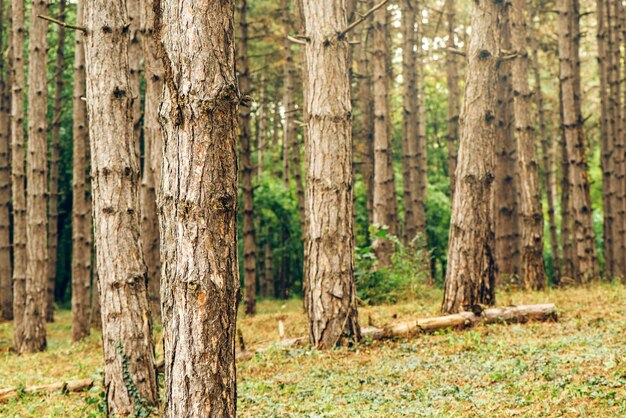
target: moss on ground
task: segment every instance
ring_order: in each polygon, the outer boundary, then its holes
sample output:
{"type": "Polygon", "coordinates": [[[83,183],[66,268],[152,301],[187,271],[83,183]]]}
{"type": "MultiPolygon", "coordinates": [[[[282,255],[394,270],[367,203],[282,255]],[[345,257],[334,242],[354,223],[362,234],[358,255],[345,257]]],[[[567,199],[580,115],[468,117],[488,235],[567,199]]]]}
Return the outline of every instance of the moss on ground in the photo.
{"type": "MultiPolygon", "coordinates": [[[[412,340],[364,343],[356,347],[320,352],[306,348],[268,350],[238,365],[239,416],[260,417],[587,417],[626,417],[626,286],[605,284],[586,288],[574,288],[527,293],[501,293],[497,305],[555,302],[560,310],[561,320],[557,323],[479,326],[471,330],[442,332],[412,340]]],[[[82,343],[71,344],[71,317],[68,311],[59,311],[56,322],[49,325],[48,352],[18,357],[11,352],[12,324],[0,323],[0,387],[36,385],[99,375],[101,359],[100,337],[95,333],[82,343]]],[[[82,394],[25,395],[0,406],[0,417],[98,417],[101,387],[82,394]]],[[[241,317],[239,323],[248,346],[254,348],[278,341],[277,322],[283,321],[287,338],[306,334],[306,320],[299,300],[285,302],[260,301],[258,315],[252,318],[241,317]]],[[[429,289],[417,301],[390,306],[367,307],[360,310],[360,323],[379,325],[419,317],[438,315],[441,291],[429,289]]]]}

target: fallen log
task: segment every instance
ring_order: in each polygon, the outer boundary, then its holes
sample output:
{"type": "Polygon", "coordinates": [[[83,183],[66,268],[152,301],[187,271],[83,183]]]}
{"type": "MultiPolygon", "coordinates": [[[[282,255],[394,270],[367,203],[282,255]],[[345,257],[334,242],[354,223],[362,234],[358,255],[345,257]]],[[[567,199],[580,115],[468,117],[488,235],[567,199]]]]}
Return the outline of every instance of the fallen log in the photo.
{"type": "Polygon", "coordinates": [[[51,393],[59,391],[64,393],[81,392],[92,387],[93,385],[93,380],[89,378],[74,380],[73,381],[61,382],[45,385],[27,387],[22,389],[16,388],[0,389],[0,402],[5,402],[13,398],[18,397],[20,393],[34,394],[39,393],[51,393]]]}
{"type": "Polygon", "coordinates": [[[488,324],[501,323],[524,323],[530,321],[555,321],[559,319],[555,304],[540,304],[538,305],[523,305],[500,308],[490,308],[478,313],[466,312],[438,317],[428,318],[395,324],[384,328],[368,327],[362,329],[362,337],[375,339],[398,338],[410,338],[425,333],[431,333],[446,329],[462,329],[472,327],[480,322],[488,324]]]}

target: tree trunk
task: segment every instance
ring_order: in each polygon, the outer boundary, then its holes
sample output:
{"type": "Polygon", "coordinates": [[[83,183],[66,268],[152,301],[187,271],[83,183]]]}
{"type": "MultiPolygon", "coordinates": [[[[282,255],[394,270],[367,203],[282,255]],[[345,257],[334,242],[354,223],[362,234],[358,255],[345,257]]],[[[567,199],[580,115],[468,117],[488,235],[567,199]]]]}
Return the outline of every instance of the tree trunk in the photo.
{"type": "MultiPolygon", "coordinates": [[[[64,26],[58,26],[55,71],[55,89],[50,150],[49,177],[48,241],[47,287],[46,310],[46,322],[54,322],[54,300],[56,273],[58,238],[58,216],[59,182],[60,140],[61,118],[63,110],[63,99],[62,95],[64,83],[63,72],[64,66],[64,48],[65,30],[64,26]]],[[[65,21],[66,0],[59,0],[59,19],[65,21]]]]}
{"type": "MultiPolygon", "coordinates": [[[[374,14],[374,20],[372,54],[372,69],[374,104],[374,171],[373,222],[381,227],[386,226],[390,234],[398,235],[397,205],[390,130],[389,91],[389,71],[388,64],[389,52],[388,13],[385,6],[374,14]]],[[[388,266],[391,262],[391,257],[394,251],[392,240],[378,238],[373,245],[376,256],[382,266],[388,266]]]]}
{"type": "MultiPolygon", "coordinates": [[[[532,52],[533,66],[533,72],[535,85],[533,93],[536,105],[539,122],[539,134],[541,143],[543,162],[543,185],[546,195],[548,206],[548,213],[550,236],[550,240],[553,262],[555,281],[557,281],[561,274],[561,265],[555,213],[555,195],[553,187],[555,174],[552,168],[552,160],[554,156],[551,151],[550,137],[547,131],[544,103],[537,47],[536,45],[532,52]]],[[[551,139],[556,142],[556,137],[551,139]]]]}
{"type": "MultiPolygon", "coordinates": [[[[560,134],[561,158],[561,237],[563,257],[562,277],[569,277],[574,276],[574,258],[572,241],[571,210],[571,203],[569,181],[569,177],[570,167],[565,136],[565,132],[563,128],[564,124],[563,97],[562,87],[559,85],[559,95],[560,117],[561,125],[560,134]]],[[[556,281],[558,285],[562,278],[558,277],[556,281]]]]}
{"type": "Polygon", "coordinates": [[[18,350],[21,353],[43,351],[46,347],[46,303],[48,248],[47,233],[47,113],[47,22],[36,17],[40,15],[47,15],[48,5],[47,0],[35,0],[31,6],[31,13],[29,37],[28,96],[28,142],[27,163],[28,171],[26,216],[27,220],[27,236],[26,240],[27,268],[25,291],[26,298],[23,327],[24,340],[18,350]]]}
{"type": "Polygon", "coordinates": [[[93,270],[91,304],[91,311],[90,315],[91,317],[90,324],[91,322],[91,327],[101,331],[102,329],[102,321],[100,299],[100,286],[98,278],[97,269],[97,260],[94,254],[93,263],[93,270]]]}
{"type": "Polygon", "coordinates": [[[496,135],[496,123],[495,119],[497,74],[497,59],[500,49],[497,23],[500,7],[496,0],[472,3],[471,36],[468,51],[468,76],[461,119],[461,133],[457,174],[452,212],[448,261],[442,310],[446,313],[455,313],[477,304],[494,304],[496,267],[494,257],[495,247],[493,205],[494,154],[496,135]]]}
{"type": "Polygon", "coordinates": [[[237,251],[238,172],[236,151],[239,93],[235,74],[234,5],[232,0],[217,2],[207,0],[162,0],[158,26],[166,71],[164,103],[160,106],[164,145],[162,192],[160,199],[161,249],[164,263],[162,283],[165,360],[165,416],[234,417],[236,413],[235,332],[239,286],[237,251]]]}
{"type": "Polygon", "coordinates": [[[419,173],[411,170],[418,168],[417,155],[417,143],[419,139],[418,127],[419,121],[417,97],[417,70],[416,43],[416,4],[410,0],[403,0],[401,4],[402,10],[402,73],[403,77],[402,94],[403,121],[402,134],[402,157],[403,195],[405,216],[404,223],[404,237],[406,243],[410,243],[417,235],[417,214],[418,210],[416,206],[419,189],[418,179],[419,173]]]}
{"type": "Polygon", "coordinates": [[[311,344],[319,348],[331,348],[350,339],[358,341],[360,337],[356,298],[356,288],[353,279],[353,254],[354,250],[351,112],[349,68],[349,44],[345,37],[338,38],[337,34],[347,26],[347,14],[342,0],[304,0],[305,33],[308,40],[306,47],[306,70],[304,90],[312,93],[307,97],[308,125],[309,137],[307,155],[312,156],[307,168],[307,180],[306,215],[311,221],[305,235],[305,268],[308,293],[306,292],[311,344]]]}
{"type": "Polygon", "coordinates": [[[158,401],[157,379],[154,364],[154,350],[147,292],[147,278],[140,238],[139,198],[138,194],[139,164],[134,148],[132,94],[128,56],[129,36],[125,0],[88,0],[85,5],[87,81],[86,85],[91,153],[92,186],[95,229],[94,233],[100,291],[104,361],[104,378],[108,415],[128,416],[138,409],[156,405],[158,401]]]}
{"type": "MultiPolygon", "coordinates": [[[[358,90],[358,101],[361,114],[359,141],[357,145],[357,157],[360,161],[361,171],[366,192],[366,205],[368,216],[368,224],[373,224],[373,200],[374,178],[374,112],[372,96],[372,83],[370,58],[373,27],[371,15],[362,25],[367,25],[362,34],[358,57],[359,69],[359,76],[360,80],[358,90]]],[[[370,5],[371,1],[367,1],[366,5],[370,5]]]]}
{"type": "MultiPolygon", "coordinates": [[[[417,90],[416,94],[417,104],[416,108],[418,125],[418,134],[414,161],[412,162],[417,165],[411,170],[416,177],[415,183],[416,189],[413,195],[415,211],[415,219],[417,232],[421,237],[420,247],[426,255],[426,261],[428,262],[428,252],[426,224],[427,174],[427,133],[426,104],[424,51],[422,45],[422,38],[424,35],[424,24],[421,17],[422,3],[416,0],[416,7],[419,13],[416,44],[417,42],[416,67],[417,65],[416,84],[417,90]]],[[[429,274],[431,269],[424,269],[429,274]]]]}
{"type": "Polygon", "coordinates": [[[577,0],[559,0],[558,34],[560,71],[560,84],[562,91],[563,113],[563,128],[565,135],[567,158],[570,162],[568,176],[569,190],[571,194],[572,236],[574,259],[574,279],[581,284],[597,277],[597,268],[595,254],[595,241],[592,223],[592,212],[589,187],[588,170],[585,153],[586,146],[583,131],[583,122],[580,107],[580,79],[578,59],[578,39],[579,35],[577,22],[579,17],[577,0]]]}
{"type": "Polygon", "coordinates": [[[142,46],[140,36],[140,30],[141,0],[126,0],[126,5],[128,17],[130,39],[128,47],[128,56],[132,97],[133,124],[134,130],[133,135],[136,155],[140,164],[140,172],[142,168],[141,141],[141,121],[142,117],[141,84],[141,76],[142,46]]]}
{"type": "MultiPolygon", "coordinates": [[[[496,207],[495,220],[496,251],[495,255],[498,268],[498,281],[502,283],[515,281],[519,278],[520,238],[519,213],[518,200],[519,184],[517,156],[518,152],[514,128],[514,114],[511,61],[503,61],[498,64],[497,105],[497,126],[495,188],[495,203],[496,207]]],[[[501,35],[501,50],[512,51],[508,8],[503,6],[499,27],[501,35]]]]}
{"type": "MultiPolygon", "coordinates": [[[[459,101],[460,95],[459,88],[458,59],[455,53],[449,51],[446,55],[447,82],[448,90],[448,140],[447,147],[448,157],[447,164],[449,179],[450,201],[454,201],[455,177],[457,161],[457,152],[459,133],[459,110],[460,106],[459,101]]],[[[456,24],[456,9],[455,4],[456,0],[447,0],[448,33],[448,48],[457,49],[455,28],[456,24]]]]}
{"type": "Polygon", "coordinates": [[[141,0],[140,22],[141,38],[145,79],[145,92],[143,134],[144,138],[144,161],[142,175],[141,202],[142,212],[142,227],[141,232],[144,255],[148,272],[148,286],[151,312],[153,320],[161,322],[160,283],[161,274],[159,224],[157,212],[157,192],[159,188],[161,176],[162,152],[162,135],[158,119],[158,115],[163,87],[164,68],[158,53],[157,43],[155,39],[153,2],[149,0],[141,0]]]}
{"type": "MultiPolygon", "coordinates": [[[[239,137],[241,150],[240,154],[242,168],[241,172],[243,201],[243,235],[244,273],[244,297],[245,313],[251,315],[256,314],[256,251],[253,196],[251,146],[251,130],[250,123],[251,115],[249,105],[240,106],[239,119],[239,137]]],[[[248,61],[248,37],[247,8],[247,0],[238,0],[239,30],[237,65],[240,94],[243,96],[250,94],[250,81],[248,61]]],[[[294,152],[300,151],[294,148],[294,152]]]]}
{"type": "Polygon", "coordinates": [[[519,184],[520,188],[520,226],[521,232],[520,253],[520,271],[523,288],[538,290],[544,288],[546,283],[543,253],[543,214],[541,202],[541,189],[539,181],[539,167],[536,151],[536,140],[531,107],[532,93],[529,86],[528,77],[529,58],[527,50],[526,7],[525,0],[513,0],[509,9],[511,38],[513,50],[517,52],[517,56],[512,62],[512,80],[514,95],[515,130],[517,139],[519,184]]]}
{"type": "Polygon", "coordinates": [[[24,90],[25,86],[24,67],[24,19],[25,9],[24,0],[12,0],[12,51],[13,63],[12,70],[11,129],[11,151],[13,226],[13,302],[14,328],[14,339],[15,347],[19,351],[24,339],[23,323],[26,299],[26,274],[27,266],[26,243],[26,205],[25,182],[24,136],[24,90]]]}
{"type": "Polygon", "coordinates": [[[612,86],[614,90],[612,94],[614,98],[615,110],[614,116],[616,123],[616,128],[613,139],[612,168],[615,178],[611,185],[613,189],[613,196],[612,207],[615,215],[613,235],[615,257],[614,276],[622,279],[626,278],[626,168],[625,151],[626,141],[626,111],[623,107],[626,102],[626,85],[623,81],[621,74],[626,74],[626,65],[623,66],[623,73],[620,71],[621,47],[621,41],[626,42],[626,15],[623,4],[618,1],[613,1],[613,23],[612,27],[614,34],[612,35],[614,39],[612,52],[614,65],[611,71],[616,71],[612,86]],[[625,94],[622,100],[621,94],[625,94]],[[623,92],[619,91],[622,86],[623,92]]]}
{"type": "Polygon", "coordinates": [[[290,169],[292,144],[295,140],[296,131],[294,124],[294,116],[296,111],[294,94],[295,72],[291,42],[286,36],[290,34],[292,21],[293,17],[290,14],[290,9],[288,0],[281,0],[282,17],[282,21],[285,33],[282,46],[285,54],[285,62],[283,66],[283,105],[284,109],[283,142],[283,180],[286,188],[290,189],[290,169]]]}
{"type": "MultiPolygon", "coordinates": [[[[11,106],[11,68],[5,60],[4,49],[2,42],[0,42],[0,86],[0,318],[6,320],[13,320],[12,273],[10,222],[11,178],[10,151],[11,133],[10,128],[11,106]]],[[[5,10],[4,1],[0,0],[0,41],[5,33],[5,10]]],[[[7,57],[11,54],[10,49],[11,37],[9,33],[9,50],[7,57]]]]}
{"type": "Polygon", "coordinates": [[[613,46],[610,9],[611,1],[599,0],[595,3],[597,7],[597,39],[601,110],[600,121],[600,136],[602,179],[602,191],[604,220],[603,225],[603,242],[605,261],[605,277],[610,280],[613,276],[615,271],[614,224],[613,199],[612,195],[613,167],[612,155],[614,142],[614,128],[610,120],[615,117],[613,113],[609,114],[609,105],[612,110],[616,110],[613,105],[609,89],[609,78],[613,78],[613,74],[609,74],[608,69],[614,70],[613,65],[613,46]]]}
{"type": "MultiPolygon", "coordinates": [[[[88,188],[88,160],[89,136],[87,118],[87,104],[83,99],[86,95],[85,62],[85,53],[84,36],[82,32],[76,31],[75,38],[73,104],[73,168],[72,187],[73,191],[72,200],[72,303],[72,341],[78,341],[90,334],[90,294],[92,243],[92,216],[88,188]]],[[[77,24],[82,25],[84,21],[84,0],[78,0],[77,5],[77,24]]]]}

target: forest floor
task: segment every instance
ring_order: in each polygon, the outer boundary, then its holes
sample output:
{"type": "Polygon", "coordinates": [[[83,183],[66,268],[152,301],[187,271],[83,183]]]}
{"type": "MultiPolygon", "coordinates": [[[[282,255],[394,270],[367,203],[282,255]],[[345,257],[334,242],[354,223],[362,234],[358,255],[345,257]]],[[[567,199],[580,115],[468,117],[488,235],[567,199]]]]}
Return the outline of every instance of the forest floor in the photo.
{"type": "MultiPolygon", "coordinates": [[[[498,305],[556,302],[560,315],[559,322],[516,325],[480,325],[470,330],[441,332],[411,340],[365,342],[356,347],[320,352],[308,348],[270,349],[238,364],[238,411],[240,416],[253,417],[613,417],[626,417],[626,286],[602,284],[587,288],[574,288],[525,293],[499,293],[498,305]]],[[[82,343],[71,344],[71,312],[61,310],[56,313],[56,322],[49,325],[48,352],[18,357],[9,351],[12,341],[12,323],[0,323],[0,388],[37,385],[94,376],[100,379],[102,355],[99,335],[95,333],[82,343]]],[[[0,417],[97,417],[101,387],[94,387],[89,392],[78,394],[23,395],[0,406],[0,417]]],[[[241,317],[239,324],[249,349],[279,341],[277,322],[283,320],[286,338],[306,335],[306,320],[299,300],[285,302],[260,301],[256,317],[241,317]]],[[[381,326],[392,322],[438,315],[442,291],[431,289],[413,303],[360,308],[360,323],[381,326]]]]}

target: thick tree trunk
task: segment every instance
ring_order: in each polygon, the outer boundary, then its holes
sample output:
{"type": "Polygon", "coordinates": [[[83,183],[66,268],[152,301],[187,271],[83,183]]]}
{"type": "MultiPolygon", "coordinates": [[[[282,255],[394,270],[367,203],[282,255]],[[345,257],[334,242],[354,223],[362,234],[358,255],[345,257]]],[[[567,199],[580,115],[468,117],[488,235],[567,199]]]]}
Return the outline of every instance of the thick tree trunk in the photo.
{"type": "Polygon", "coordinates": [[[512,47],[518,55],[512,62],[512,80],[514,95],[515,130],[517,141],[518,169],[520,192],[520,226],[521,232],[520,253],[520,267],[521,281],[524,288],[537,290],[545,287],[546,282],[543,253],[543,214],[541,202],[541,189],[539,181],[539,167],[536,150],[536,140],[531,107],[532,93],[529,86],[528,77],[529,58],[527,50],[526,5],[525,0],[512,0],[511,6],[509,10],[512,47]]]}
{"type": "Polygon", "coordinates": [[[47,0],[35,0],[31,6],[29,41],[28,96],[28,142],[27,163],[28,171],[26,216],[27,220],[27,241],[26,245],[27,261],[27,270],[25,288],[26,299],[23,324],[23,340],[18,350],[21,353],[43,351],[46,347],[46,302],[48,249],[47,232],[47,114],[47,22],[36,17],[40,15],[47,15],[48,5],[47,0]]]}
{"type": "Polygon", "coordinates": [[[12,0],[12,51],[13,63],[12,70],[11,129],[11,152],[12,188],[13,222],[13,297],[14,332],[14,339],[15,347],[19,351],[24,339],[23,328],[23,323],[26,299],[26,274],[27,266],[26,243],[26,205],[25,182],[24,135],[24,90],[25,86],[24,67],[24,19],[25,9],[24,0],[12,0]]]}
{"type": "MultiPolygon", "coordinates": [[[[519,186],[517,155],[518,153],[514,127],[514,99],[513,95],[511,61],[503,61],[498,64],[497,107],[497,132],[496,153],[495,190],[495,202],[496,210],[495,214],[496,260],[498,268],[498,281],[502,283],[517,281],[519,277],[520,241],[519,211],[518,201],[519,186]]],[[[501,34],[501,50],[512,50],[508,8],[503,5],[499,25],[499,30],[501,34]]]]}
{"type": "MultiPolygon", "coordinates": [[[[88,161],[89,135],[87,123],[87,104],[83,99],[86,95],[85,62],[84,36],[82,32],[76,31],[75,39],[73,106],[73,176],[72,185],[73,191],[72,226],[72,341],[78,341],[90,334],[90,295],[92,242],[92,217],[88,191],[88,161]]],[[[77,5],[77,24],[82,25],[84,21],[84,0],[78,0],[77,5]]]]}
{"type": "Polygon", "coordinates": [[[560,84],[562,91],[563,113],[563,127],[565,138],[567,157],[569,161],[568,188],[571,194],[572,236],[574,259],[574,279],[580,283],[584,283],[598,276],[595,253],[595,241],[592,223],[592,211],[589,186],[588,169],[585,153],[586,146],[583,131],[583,122],[580,107],[580,70],[578,60],[579,33],[578,28],[578,0],[558,0],[558,7],[559,11],[558,24],[559,57],[560,67],[560,84]]]}
{"type": "Polygon", "coordinates": [[[403,0],[401,4],[402,8],[402,73],[403,77],[402,94],[403,119],[402,138],[402,157],[403,195],[405,216],[404,223],[404,237],[406,243],[410,243],[417,235],[417,221],[419,185],[419,177],[417,155],[417,144],[419,140],[418,126],[419,122],[417,91],[417,68],[416,45],[416,2],[409,0],[403,0]]]}
{"type": "MultiPolygon", "coordinates": [[[[372,39],[372,69],[374,104],[374,167],[373,222],[378,225],[388,227],[389,234],[398,235],[398,227],[396,193],[390,130],[391,118],[389,107],[389,70],[388,66],[389,56],[388,12],[385,6],[374,14],[374,25],[372,39]]],[[[380,238],[375,240],[373,247],[380,264],[385,267],[390,264],[394,250],[392,241],[380,238]]]]}
{"type": "MultiPolygon", "coordinates": [[[[450,201],[454,201],[455,178],[455,174],[457,162],[457,152],[459,133],[459,111],[460,105],[459,101],[460,97],[458,67],[458,56],[453,52],[448,51],[446,55],[447,84],[448,88],[448,119],[447,166],[449,178],[450,201]]],[[[455,28],[456,24],[456,0],[448,0],[447,3],[448,33],[448,48],[457,49],[455,28]]]]}
{"type": "MultiPolygon", "coordinates": [[[[4,49],[4,44],[0,42],[0,97],[0,318],[6,320],[13,320],[13,314],[12,266],[11,253],[10,224],[11,176],[10,153],[11,132],[10,128],[11,106],[11,68],[5,60],[4,49]]],[[[11,31],[5,29],[5,2],[0,0],[0,40],[3,39],[4,33],[11,31]]],[[[9,62],[11,37],[9,33],[9,51],[6,56],[9,62]]]]}
{"type": "Polygon", "coordinates": [[[134,148],[133,129],[132,90],[130,82],[130,71],[127,57],[129,44],[128,19],[124,0],[89,0],[85,3],[87,98],[91,147],[91,160],[95,237],[100,294],[104,359],[104,376],[108,415],[124,416],[132,414],[136,409],[157,404],[158,396],[156,373],[154,367],[154,350],[147,292],[147,278],[140,238],[138,185],[139,179],[139,162],[134,148]]]}
{"type": "Polygon", "coordinates": [[[493,206],[494,153],[496,136],[496,115],[497,56],[500,49],[497,23],[500,6],[496,0],[472,2],[472,32],[468,50],[468,76],[461,119],[461,133],[455,197],[453,203],[444,297],[442,309],[444,313],[454,313],[462,311],[464,307],[479,304],[494,304],[496,267],[494,258],[495,246],[493,206]]]}
{"type": "Polygon", "coordinates": [[[162,195],[159,199],[162,259],[164,263],[162,283],[165,360],[165,417],[234,417],[236,413],[235,332],[239,286],[237,247],[238,172],[236,150],[239,93],[235,76],[234,5],[232,0],[217,2],[207,0],[161,0],[159,29],[166,72],[164,102],[160,108],[164,145],[162,195]]]}
{"type": "MultiPolygon", "coordinates": [[[[553,260],[553,264],[555,280],[557,281],[561,274],[561,261],[559,249],[559,244],[557,232],[555,201],[555,195],[553,186],[556,173],[552,168],[552,161],[555,157],[552,152],[552,148],[547,130],[543,95],[542,88],[539,62],[537,48],[535,47],[532,53],[534,82],[534,96],[539,122],[539,134],[541,142],[543,166],[543,186],[546,194],[546,198],[548,205],[548,215],[550,235],[550,242],[553,260]]],[[[557,142],[556,137],[551,140],[557,142]]]]}
{"type": "MultiPolygon", "coordinates": [[[[256,313],[256,250],[254,216],[254,204],[252,176],[251,139],[251,129],[250,122],[251,116],[250,109],[247,105],[240,107],[239,118],[239,131],[241,166],[241,174],[243,197],[243,235],[244,273],[244,297],[245,313],[251,315],[256,313]]],[[[248,35],[247,10],[247,0],[238,0],[239,30],[237,61],[238,76],[240,93],[244,96],[249,94],[251,90],[248,60],[248,35]]],[[[293,151],[299,153],[298,148],[293,151]]],[[[298,166],[294,166],[297,171],[298,166]]]]}
{"type": "Polygon", "coordinates": [[[153,0],[141,0],[140,26],[145,80],[145,92],[143,134],[144,138],[144,162],[142,174],[141,204],[142,210],[142,241],[145,259],[148,272],[148,285],[151,311],[153,320],[161,322],[160,283],[161,273],[159,224],[157,212],[157,192],[161,177],[162,151],[162,136],[158,118],[158,114],[162,95],[164,71],[162,62],[158,53],[157,43],[154,36],[154,21],[153,0]]]}
{"type": "Polygon", "coordinates": [[[309,133],[307,155],[312,156],[307,168],[307,180],[306,215],[311,221],[305,235],[305,268],[308,293],[306,292],[311,344],[319,348],[329,348],[352,339],[356,341],[360,340],[355,285],[353,278],[353,262],[354,242],[353,227],[352,130],[349,70],[349,45],[346,37],[338,38],[337,34],[347,26],[346,4],[344,0],[304,0],[305,33],[307,37],[305,90],[311,93],[307,98],[308,126],[309,133]]]}
{"type": "MultiPolygon", "coordinates": [[[[55,71],[55,90],[53,112],[53,117],[50,150],[49,177],[48,228],[48,253],[47,276],[46,321],[51,323],[54,319],[54,302],[58,241],[58,216],[59,182],[60,140],[61,118],[63,110],[63,96],[64,76],[63,72],[65,55],[64,50],[65,28],[58,25],[55,71]]],[[[66,0],[59,0],[59,19],[65,21],[66,0]]]]}

